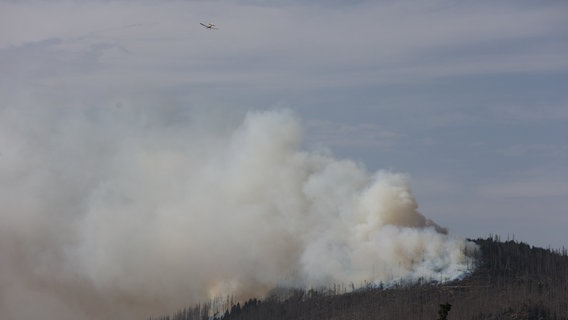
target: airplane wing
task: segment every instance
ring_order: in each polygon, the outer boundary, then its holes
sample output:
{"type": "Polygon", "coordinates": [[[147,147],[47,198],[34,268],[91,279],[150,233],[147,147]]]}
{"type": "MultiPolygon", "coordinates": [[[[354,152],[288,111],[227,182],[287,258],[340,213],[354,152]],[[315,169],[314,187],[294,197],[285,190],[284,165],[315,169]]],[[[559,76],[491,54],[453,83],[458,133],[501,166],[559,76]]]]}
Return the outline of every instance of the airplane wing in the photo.
{"type": "Polygon", "coordinates": [[[219,28],[214,25],[215,24],[210,23],[206,24],[202,23],[199,24],[206,28],[211,30],[212,29],[217,29],[219,28]]]}

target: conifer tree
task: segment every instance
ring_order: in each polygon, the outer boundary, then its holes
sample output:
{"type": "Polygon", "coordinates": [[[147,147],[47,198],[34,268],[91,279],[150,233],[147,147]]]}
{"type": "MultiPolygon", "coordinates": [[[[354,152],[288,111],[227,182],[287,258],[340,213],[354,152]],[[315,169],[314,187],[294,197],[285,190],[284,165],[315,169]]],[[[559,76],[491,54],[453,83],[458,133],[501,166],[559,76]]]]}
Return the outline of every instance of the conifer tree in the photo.
{"type": "Polygon", "coordinates": [[[451,309],[452,305],[446,302],[445,304],[440,304],[439,306],[439,310],[438,312],[439,316],[438,320],[447,320],[447,316],[449,312],[451,309]]]}

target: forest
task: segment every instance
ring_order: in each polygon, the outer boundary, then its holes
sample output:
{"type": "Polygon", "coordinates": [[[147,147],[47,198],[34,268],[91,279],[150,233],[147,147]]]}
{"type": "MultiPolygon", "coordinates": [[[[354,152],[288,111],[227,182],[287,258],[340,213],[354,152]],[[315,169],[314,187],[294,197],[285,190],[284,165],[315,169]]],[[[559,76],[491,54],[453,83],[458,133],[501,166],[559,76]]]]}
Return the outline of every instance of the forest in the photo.
{"type": "Polygon", "coordinates": [[[442,283],[418,283],[411,285],[398,285],[386,288],[379,286],[364,286],[355,290],[346,290],[340,285],[318,290],[277,290],[272,294],[262,299],[250,299],[244,302],[229,303],[227,308],[221,312],[213,312],[212,307],[214,301],[189,307],[170,315],[149,318],[153,320],[202,320],[214,318],[224,320],[258,320],[262,319],[279,320],[343,320],[398,319],[419,320],[426,319],[453,320],[511,319],[520,320],[568,320],[568,253],[566,249],[555,250],[533,247],[525,243],[512,240],[502,241],[496,236],[491,236],[485,239],[472,240],[480,247],[477,267],[471,274],[462,280],[442,283]]]}

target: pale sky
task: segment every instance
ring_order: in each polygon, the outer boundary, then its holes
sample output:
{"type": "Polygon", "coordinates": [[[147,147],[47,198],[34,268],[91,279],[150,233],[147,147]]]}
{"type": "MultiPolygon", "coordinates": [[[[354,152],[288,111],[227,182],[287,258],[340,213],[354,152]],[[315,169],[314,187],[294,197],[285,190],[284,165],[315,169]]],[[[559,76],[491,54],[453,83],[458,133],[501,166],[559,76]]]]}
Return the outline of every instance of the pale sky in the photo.
{"type": "MultiPolygon", "coordinates": [[[[369,171],[386,170],[408,174],[421,213],[458,236],[477,238],[491,234],[508,235],[537,246],[568,247],[568,18],[567,1],[461,1],[441,0],[375,1],[181,1],[32,0],[28,1],[0,1],[0,114],[11,108],[30,113],[30,125],[66,115],[78,109],[120,108],[139,109],[140,117],[159,117],[159,123],[180,122],[194,114],[209,114],[228,122],[242,118],[248,110],[292,109],[301,121],[305,132],[304,148],[327,148],[337,157],[364,163],[369,171]],[[215,22],[219,30],[205,30],[199,23],[215,22]],[[41,107],[41,117],[33,114],[41,107]]],[[[0,146],[0,162],[11,153],[6,136],[0,146]]],[[[11,183],[2,177],[2,185],[11,183]]]]}

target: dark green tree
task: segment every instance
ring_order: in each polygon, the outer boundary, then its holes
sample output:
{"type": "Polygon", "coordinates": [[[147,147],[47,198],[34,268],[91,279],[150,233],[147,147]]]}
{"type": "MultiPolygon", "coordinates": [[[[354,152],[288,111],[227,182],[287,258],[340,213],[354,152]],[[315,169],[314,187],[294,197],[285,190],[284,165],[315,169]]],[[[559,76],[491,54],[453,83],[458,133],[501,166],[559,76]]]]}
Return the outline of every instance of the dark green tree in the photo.
{"type": "Polygon", "coordinates": [[[438,320],[447,320],[447,318],[448,314],[451,309],[452,305],[446,302],[445,304],[440,304],[439,306],[439,310],[438,312],[439,316],[438,320]]]}

